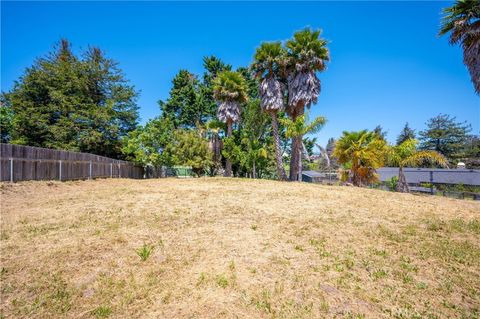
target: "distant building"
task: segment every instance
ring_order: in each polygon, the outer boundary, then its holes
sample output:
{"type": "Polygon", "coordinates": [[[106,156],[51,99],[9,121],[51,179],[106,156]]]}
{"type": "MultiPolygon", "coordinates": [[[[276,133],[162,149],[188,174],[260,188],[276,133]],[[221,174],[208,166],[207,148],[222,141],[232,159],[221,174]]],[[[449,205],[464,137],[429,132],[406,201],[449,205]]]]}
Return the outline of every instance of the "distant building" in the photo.
{"type": "MultiPolygon", "coordinates": [[[[466,169],[462,168],[458,169],[442,169],[420,168],[403,168],[408,185],[418,185],[422,183],[443,184],[459,184],[475,186],[480,186],[480,170],[466,169]]],[[[302,171],[302,181],[313,183],[325,183],[338,181],[338,175],[336,171],[333,170],[329,171],[302,171]]],[[[380,182],[385,182],[398,175],[399,171],[399,167],[383,167],[376,170],[379,177],[380,182]]]]}
{"type": "MultiPolygon", "coordinates": [[[[417,185],[421,183],[444,184],[459,184],[476,186],[480,186],[480,170],[466,169],[442,169],[420,168],[405,168],[403,169],[408,184],[417,185]]],[[[389,180],[394,176],[398,176],[399,168],[395,167],[384,167],[376,170],[381,182],[385,182],[389,180]]]]}

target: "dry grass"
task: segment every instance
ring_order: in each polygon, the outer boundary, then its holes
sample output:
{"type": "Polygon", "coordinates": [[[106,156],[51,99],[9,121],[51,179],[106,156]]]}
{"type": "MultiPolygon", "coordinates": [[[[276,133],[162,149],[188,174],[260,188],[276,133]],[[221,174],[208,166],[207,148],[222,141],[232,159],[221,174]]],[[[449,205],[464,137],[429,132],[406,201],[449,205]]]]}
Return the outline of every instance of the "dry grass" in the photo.
{"type": "Polygon", "coordinates": [[[1,315],[6,318],[36,317],[55,318],[63,317],[84,318],[319,318],[328,317],[367,318],[389,317],[402,318],[478,318],[480,314],[480,206],[478,202],[342,187],[234,179],[195,179],[131,180],[115,179],[59,183],[55,182],[35,182],[1,185],[1,315]]]}

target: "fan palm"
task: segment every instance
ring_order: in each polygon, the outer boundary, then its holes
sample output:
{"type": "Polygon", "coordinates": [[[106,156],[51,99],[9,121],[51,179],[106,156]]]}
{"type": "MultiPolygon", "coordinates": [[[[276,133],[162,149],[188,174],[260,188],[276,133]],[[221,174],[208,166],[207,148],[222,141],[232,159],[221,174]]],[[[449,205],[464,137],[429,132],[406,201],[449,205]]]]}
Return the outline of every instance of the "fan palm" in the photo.
{"type": "Polygon", "coordinates": [[[408,193],[409,189],[403,169],[405,167],[409,166],[413,167],[418,166],[425,162],[433,163],[444,167],[448,167],[446,157],[435,151],[417,151],[416,147],[418,143],[416,139],[408,139],[399,145],[391,148],[389,155],[389,162],[394,165],[398,165],[399,169],[398,182],[397,181],[396,191],[408,193]]]}
{"type": "Polygon", "coordinates": [[[376,180],[375,170],[383,165],[386,152],[386,142],[378,137],[374,132],[370,132],[366,130],[355,132],[348,132],[344,131],[342,136],[336,143],[333,156],[337,158],[339,163],[351,167],[352,182],[356,186],[363,186],[376,180]]]}
{"type": "Polygon", "coordinates": [[[480,95],[480,0],[457,0],[453,6],[443,10],[444,16],[439,34],[444,35],[450,32],[450,38],[449,40],[451,44],[462,44],[464,58],[463,60],[469,71],[476,93],[480,95]]]}
{"type": "MultiPolygon", "coordinates": [[[[309,123],[307,114],[302,114],[293,120],[286,118],[281,120],[282,124],[286,127],[286,137],[295,139],[300,136],[302,137],[307,134],[314,134],[322,129],[326,122],[326,118],[319,116],[309,123]]],[[[298,167],[297,172],[299,176],[295,176],[294,180],[301,180],[302,171],[301,160],[301,156],[297,157],[297,158],[300,163],[297,163],[298,167]]],[[[301,141],[301,151],[306,149],[304,145],[303,146],[303,141],[301,141]]]]}
{"type": "Polygon", "coordinates": [[[251,67],[255,75],[260,82],[259,88],[260,104],[263,110],[270,114],[272,122],[272,130],[273,132],[276,160],[277,175],[280,180],[285,180],[286,176],[283,164],[278,125],[278,112],[284,109],[285,86],[281,81],[281,74],[285,71],[286,53],[280,42],[265,42],[256,50],[254,57],[254,61],[251,67]]]}
{"type": "MultiPolygon", "coordinates": [[[[227,138],[232,136],[233,123],[238,122],[240,118],[240,105],[248,100],[247,89],[247,84],[245,79],[240,73],[231,71],[221,71],[213,81],[214,97],[218,105],[217,116],[220,121],[226,123],[227,129],[227,138]]],[[[227,157],[226,161],[225,176],[231,177],[232,172],[232,167],[231,162],[227,157]]]]}
{"type": "MultiPolygon", "coordinates": [[[[293,38],[286,43],[288,60],[287,69],[288,99],[288,105],[286,111],[293,120],[305,113],[305,107],[309,109],[311,105],[316,103],[320,92],[321,84],[315,72],[324,71],[326,67],[326,63],[329,59],[329,52],[326,46],[328,42],[320,37],[321,31],[308,28],[295,33],[293,38]]],[[[298,136],[292,139],[292,150],[290,170],[290,179],[295,181],[298,177],[299,165],[300,161],[302,136],[298,136]]]]}

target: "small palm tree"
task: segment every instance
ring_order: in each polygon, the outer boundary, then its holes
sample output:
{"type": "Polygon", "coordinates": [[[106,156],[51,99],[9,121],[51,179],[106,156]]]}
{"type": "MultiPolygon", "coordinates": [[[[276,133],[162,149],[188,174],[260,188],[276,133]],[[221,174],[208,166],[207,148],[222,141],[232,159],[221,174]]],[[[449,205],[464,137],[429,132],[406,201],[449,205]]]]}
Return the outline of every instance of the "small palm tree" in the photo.
{"type": "MultiPolygon", "coordinates": [[[[289,138],[298,138],[299,136],[303,136],[307,134],[313,134],[317,133],[322,129],[326,122],[326,118],[319,116],[309,123],[308,118],[308,114],[302,114],[293,120],[286,118],[281,120],[282,124],[286,127],[286,136],[289,138]]],[[[298,172],[299,176],[295,176],[295,180],[302,181],[302,168],[301,161],[302,159],[301,154],[298,158],[298,172]]],[[[301,145],[301,151],[307,152],[302,140],[301,145]]]]}
{"type": "Polygon", "coordinates": [[[453,6],[443,10],[444,16],[439,34],[444,35],[450,32],[450,38],[449,40],[451,44],[461,44],[463,49],[464,58],[463,60],[469,71],[476,93],[480,95],[480,0],[457,0],[453,6]]]}
{"type": "MultiPolygon", "coordinates": [[[[303,30],[295,33],[293,38],[286,43],[288,60],[287,69],[288,97],[288,105],[286,110],[293,121],[304,114],[305,109],[316,103],[320,92],[320,81],[315,72],[324,71],[326,67],[326,63],[329,59],[329,52],[326,46],[328,42],[320,37],[321,31],[307,28],[303,30]]],[[[298,177],[299,166],[301,154],[303,136],[298,136],[292,139],[292,150],[290,170],[290,179],[295,181],[298,177]]]]}
{"type": "Polygon", "coordinates": [[[377,178],[375,170],[383,165],[386,153],[386,142],[373,132],[364,130],[356,132],[350,132],[344,131],[342,137],[336,142],[333,156],[337,158],[339,163],[347,167],[351,167],[352,183],[356,186],[363,186],[376,180],[377,178]]]}
{"type": "Polygon", "coordinates": [[[426,162],[439,165],[443,167],[448,167],[446,157],[435,151],[417,151],[416,148],[418,141],[414,139],[408,139],[399,145],[391,148],[389,152],[389,162],[393,165],[398,165],[399,169],[398,182],[397,181],[396,191],[401,192],[408,193],[409,189],[403,169],[405,167],[414,167],[426,162]]]}
{"type": "Polygon", "coordinates": [[[272,126],[274,141],[276,160],[277,175],[280,180],[285,180],[286,176],[283,164],[278,125],[278,112],[284,109],[285,86],[281,81],[281,76],[285,69],[286,53],[280,42],[265,42],[256,50],[254,57],[254,61],[251,67],[255,75],[260,82],[259,89],[261,107],[266,112],[270,114],[272,122],[272,126]]]}
{"type": "MultiPolygon", "coordinates": [[[[231,71],[221,71],[213,81],[214,97],[218,105],[217,115],[218,119],[227,124],[227,137],[231,137],[234,123],[239,121],[241,111],[240,106],[248,100],[247,89],[247,84],[245,79],[240,73],[231,71]]],[[[232,173],[232,166],[231,162],[227,157],[226,161],[225,176],[230,177],[232,173]]]]}

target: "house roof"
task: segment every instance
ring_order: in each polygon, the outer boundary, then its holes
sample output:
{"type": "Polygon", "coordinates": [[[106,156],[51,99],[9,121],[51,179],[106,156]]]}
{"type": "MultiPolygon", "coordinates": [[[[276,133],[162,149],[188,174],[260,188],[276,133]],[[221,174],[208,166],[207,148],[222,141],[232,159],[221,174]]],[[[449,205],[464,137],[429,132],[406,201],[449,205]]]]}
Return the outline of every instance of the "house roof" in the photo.
{"type": "MultiPolygon", "coordinates": [[[[441,169],[419,168],[404,168],[403,170],[408,183],[415,184],[427,182],[442,184],[459,184],[480,186],[480,170],[466,169],[441,169]]],[[[386,181],[390,179],[394,176],[398,176],[399,167],[385,167],[383,168],[377,169],[380,181],[386,181]]]]}

